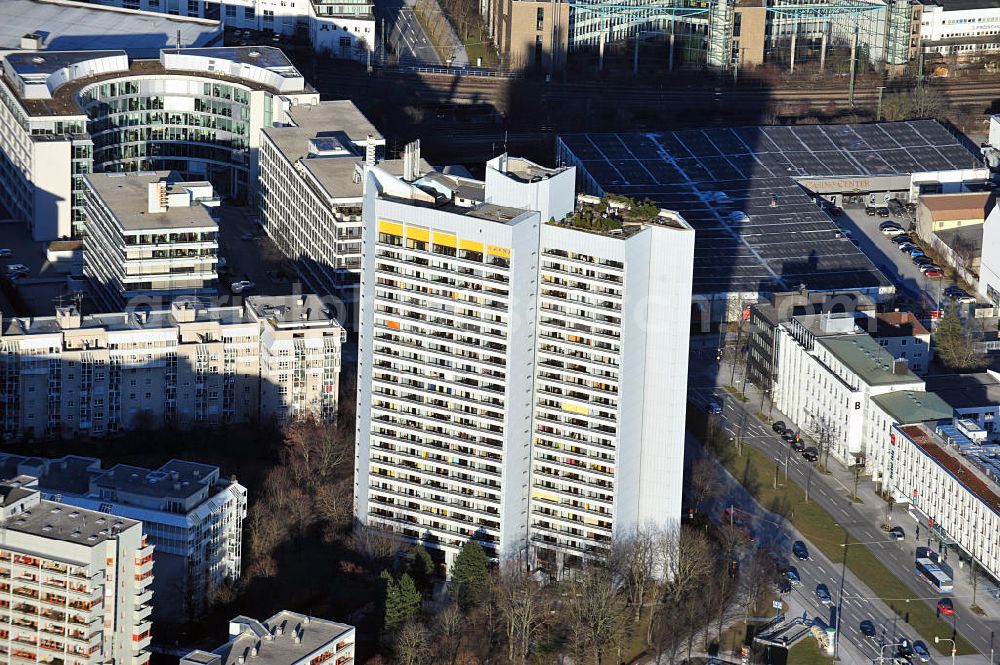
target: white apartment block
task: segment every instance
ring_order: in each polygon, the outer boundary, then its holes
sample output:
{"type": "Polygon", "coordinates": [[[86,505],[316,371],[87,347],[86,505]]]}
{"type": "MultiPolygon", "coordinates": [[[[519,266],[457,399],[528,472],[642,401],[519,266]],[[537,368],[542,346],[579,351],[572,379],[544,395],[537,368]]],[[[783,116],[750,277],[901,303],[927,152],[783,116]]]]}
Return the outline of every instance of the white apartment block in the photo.
{"type": "Polygon", "coordinates": [[[215,289],[217,278],[215,269],[218,257],[218,222],[208,207],[219,205],[209,182],[183,182],[178,173],[162,172],[88,174],[84,179],[84,196],[87,233],[84,242],[84,270],[93,292],[108,309],[122,309],[128,302],[132,308],[141,303],[157,307],[177,296],[196,295],[215,289]]]}
{"type": "Polygon", "coordinates": [[[329,421],[336,417],[342,341],[346,333],[316,296],[266,297],[249,297],[241,307],[203,307],[190,301],[173,301],[169,310],[129,312],[83,316],[72,307],[58,309],[55,317],[6,319],[0,336],[0,430],[5,438],[105,436],[142,426],[173,425],[183,429],[194,425],[257,421],[262,418],[285,420],[310,413],[329,421]]]}
{"type": "Polygon", "coordinates": [[[920,43],[925,53],[934,53],[944,55],[976,55],[986,51],[1000,51],[1000,8],[994,0],[936,0],[924,4],[921,15],[920,32],[920,43]]]}
{"type": "Polygon", "coordinates": [[[898,425],[894,428],[878,471],[886,491],[891,493],[901,502],[908,502],[913,513],[925,521],[932,520],[936,534],[955,544],[978,561],[981,568],[995,579],[1000,577],[1000,541],[996,538],[1000,530],[1000,488],[995,480],[1000,474],[996,459],[998,445],[980,443],[968,437],[959,420],[955,423],[898,425]]]}
{"type": "Polygon", "coordinates": [[[35,240],[47,241],[85,234],[83,179],[88,172],[179,171],[186,179],[210,181],[221,195],[238,200],[255,200],[260,129],[286,122],[287,111],[293,104],[318,102],[318,96],[279,49],[266,47],[163,49],[158,60],[131,60],[124,51],[12,52],[2,57],[3,77],[0,86],[0,150],[7,158],[0,161],[0,192],[10,212],[27,223],[35,240]]]}
{"type": "Polygon", "coordinates": [[[211,595],[228,581],[236,582],[240,578],[242,530],[247,508],[247,491],[234,479],[222,478],[218,467],[188,461],[172,460],[155,470],[125,465],[102,469],[100,459],[74,456],[52,459],[4,454],[0,457],[0,475],[7,477],[27,475],[38,479],[37,487],[46,498],[60,503],[142,522],[142,531],[155,549],[152,587],[157,599],[153,614],[154,619],[178,622],[192,620],[206,610],[211,595]]]}
{"type": "Polygon", "coordinates": [[[355,627],[286,610],[279,612],[263,622],[243,616],[236,617],[229,622],[229,641],[210,652],[195,650],[180,659],[180,665],[321,665],[353,665],[355,654],[355,627]]]}
{"type": "Polygon", "coordinates": [[[866,424],[869,418],[870,400],[873,396],[896,391],[924,391],[924,382],[909,370],[906,361],[894,358],[871,337],[856,328],[853,312],[840,316],[833,314],[800,316],[778,326],[775,333],[777,364],[774,390],[774,406],[818,444],[827,446],[831,457],[845,464],[853,464],[866,456],[866,424]]]}
{"type": "Polygon", "coordinates": [[[4,619],[0,634],[0,652],[9,663],[37,663],[41,665],[142,665],[149,662],[151,634],[153,546],[147,543],[140,522],[45,500],[33,486],[36,481],[33,477],[22,476],[0,484],[2,513],[0,535],[0,614],[4,619]]]}
{"type": "Polygon", "coordinates": [[[674,213],[602,231],[575,227],[575,169],[548,169],[504,155],[487,163],[486,180],[477,188],[431,173],[410,184],[374,167],[369,170],[364,209],[365,225],[360,317],[359,394],[355,513],[360,522],[389,528],[438,551],[448,564],[467,539],[476,538],[494,558],[516,556],[529,547],[533,561],[556,574],[584,557],[606,550],[612,537],[640,523],[676,524],[680,514],[688,334],[694,235],[690,227],[674,213]]]}
{"type": "Polygon", "coordinates": [[[377,45],[376,26],[372,0],[216,0],[92,0],[98,4],[221,21],[228,28],[268,31],[288,37],[307,38],[315,51],[338,58],[366,61],[375,50],[377,45]]]}

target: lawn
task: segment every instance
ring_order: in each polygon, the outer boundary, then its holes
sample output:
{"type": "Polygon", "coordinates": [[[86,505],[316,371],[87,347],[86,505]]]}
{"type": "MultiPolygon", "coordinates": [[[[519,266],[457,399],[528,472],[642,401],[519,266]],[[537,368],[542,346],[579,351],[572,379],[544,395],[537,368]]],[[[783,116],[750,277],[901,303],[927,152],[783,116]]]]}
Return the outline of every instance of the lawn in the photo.
{"type": "Polygon", "coordinates": [[[470,66],[476,67],[477,58],[482,58],[482,67],[492,69],[496,69],[498,65],[497,56],[495,50],[490,47],[489,43],[485,42],[468,42],[465,46],[470,66]]]}
{"type": "MultiPolygon", "coordinates": [[[[835,564],[839,564],[844,558],[843,544],[847,534],[832,516],[814,502],[806,502],[804,490],[790,481],[773,489],[774,461],[749,446],[742,446],[742,456],[738,456],[732,447],[723,446],[716,454],[734,477],[738,479],[762,506],[778,514],[785,515],[798,531],[835,564]]],[[[950,651],[945,643],[933,645],[934,635],[951,636],[952,625],[937,618],[933,609],[925,603],[916,599],[916,595],[865,546],[856,545],[848,548],[847,567],[898,615],[908,622],[930,646],[935,646],[943,655],[950,651]]],[[[958,655],[977,653],[965,640],[958,636],[958,655]]],[[[704,421],[704,414],[692,408],[693,417],[704,421]]],[[[692,423],[688,421],[696,431],[699,423],[692,423]]]]}
{"type": "Polygon", "coordinates": [[[795,665],[830,665],[834,662],[832,657],[826,655],[817,642],[812,636],[808,636],[789,650],[787,663],[795,665]]]}

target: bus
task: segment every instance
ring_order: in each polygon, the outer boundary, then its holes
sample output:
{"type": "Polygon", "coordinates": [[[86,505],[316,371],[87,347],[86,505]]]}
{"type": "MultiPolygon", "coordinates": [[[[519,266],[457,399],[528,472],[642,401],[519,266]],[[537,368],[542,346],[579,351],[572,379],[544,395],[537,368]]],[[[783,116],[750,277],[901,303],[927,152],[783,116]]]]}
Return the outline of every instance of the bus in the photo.
{"type": "Polygon", "coordinates": [[[937,590],[942,593],[953,592],[953,581],[951,576],[945,572],[939,564],[928,558],[918,558],[915,563],[915,572],[922,577],[937,590]]]}

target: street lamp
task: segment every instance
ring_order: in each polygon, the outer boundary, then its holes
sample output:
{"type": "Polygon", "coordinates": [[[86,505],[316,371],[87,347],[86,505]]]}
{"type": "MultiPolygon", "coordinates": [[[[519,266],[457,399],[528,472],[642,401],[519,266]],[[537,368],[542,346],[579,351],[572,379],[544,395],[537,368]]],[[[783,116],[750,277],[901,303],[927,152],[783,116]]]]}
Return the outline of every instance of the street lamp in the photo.
{"type": "Polygon", "coordinates": [[[956,645],[955,640],[947,638],[941,638],[936,635],[934,639],[935,645],[942,641],[946,641],[951,643],[952,647],[951,652],[952,665],[954,665],[955,661],[956,653],[956,645]]]}
{"type": "Polygon", "coordinates": [[[857,542],[850,542],[850,537],[845,525],[845,541],[840,545],[844,550],[842,559],[841,574],[838,603],[836,617],[836,632],[834,638],[834,659],[837,659],[839,652],[839,644],[841,628],[841,619],[843,611],[845,578],[846,576],[846,563],[848,547],[851,545],[866,545],[890,542],[886,540],[879,541],[857,542]]]}

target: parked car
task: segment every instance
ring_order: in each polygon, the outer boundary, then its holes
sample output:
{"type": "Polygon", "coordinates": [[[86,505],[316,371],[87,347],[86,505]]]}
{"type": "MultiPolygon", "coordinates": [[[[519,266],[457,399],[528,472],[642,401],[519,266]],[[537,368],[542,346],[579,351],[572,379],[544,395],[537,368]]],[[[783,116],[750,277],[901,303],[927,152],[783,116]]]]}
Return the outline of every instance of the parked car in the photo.
{"type": "Polygon", "coordinates": [[[925,256],[924,251],[918,247],[919,248],[911,249],[909,253],[912,259],[913,258],[925,256]]]}
{"type": "Polygon", "coordinates": [[[917,641],[913,643],[913,650],[914,656],[920,660],[920,662],[930,662],[930,654],[925,644],[921,641],[917,641]]]}
{"type": "Polygon", "coordinates": [[[897,227],[891,227],[880,231],[886,236],[892,238],[904,235],[907,233],[901,228],[897,227]]]}
{"type": "Polygon", "coordinates": [[[821,583],[817,585],[815,592],[817,597],[824,606],[828,606],[832,605],[832,598],[826,584],[821,583]]]}
{"type": "Polygon", "coordinates": [[[936,270],[940,271],[941,267],[935,263],[931,262],[920,266],[921,273],[925,273],[930,270],[936,270]]]}
{"type": "Polygon", "coordinates": [[[954,608],[953,601],[949,598],[940,598],[937,603],[937,609],[941,614],[946,616],[950,616],[954,615],[954,608]]]}
{"type": "Polygon", "coordinates": [[[722,413],[723,409],[721,404],[714,401],[710,401],[706,406],[706,412],[713,415],[717,415],[722,413]]]}
{"type": "Polygon", "coordinates": [[[886,218],[890,216],[890,211],[888,207],[878,207],[876,210],[876,214],[880,217],[886,218]]]}
{"type": "Polygon", "coordinates": [[[808,549],[803,541],[794,541],[792,548],[792,553],[798,560],[803,561],[808,560],[810,557],[808,549]]]}
{"type": "Polygon", "coordinates": [[[876,214],[876,208],[873,206],[866,206],[865,209],[865,214],[868,216],[875,216],[876,214]]]}
{"type": "Polygon", "coordinates": [[[929,264],[933,264],[933,260],[928,257],[924,255],[920,255],[912,258],[913,263],[918,267],[929,264]]]}
{"type": "Polygon", "coordinates": [[[5,267],[5,272],[8,278],[15,279],[26,276],[31,273],[28,267],[22,264],[10,264],[5,267]]]}
{"type": "Polygon", "coordinates": [[[8,248],[0,248],[0,258],[8,258],[12,256],[12,250],[8,248]]]}
{"type": "Polygon", "coordinates": [[[905,242],[912,242],[912,237],[908,234],[904,233],[891,238],[891,242],[895,244],[901,244],[905,242]]]}
{"type": "Polygon", "coordinates": [[[252,241],[256,238],[255,237],[252,233],[244,233],[240,235],[240,240],[245,241],[252,241]]]}
{"type": "Polygon", "coordinates": [[[779,420],[772,424],[772,430],[777,433],[783,433],[786,428],[786,424],[782,421],[779,420]]]}
{"type": "Polygon", "coordinates": [[[817,448],[813,447],[808,447],[803,450],[802,453],[803,458],[810,462],[817,462],[819,455],[817,448]]]}
{"type": "Polygon", "coordinates": [[[906,638],[901,638],[898,645],[897,654],[900,657],[909,661],[913,653],[912,643],[906,638]]]}
{"type": "Polygon", "coordinates": [[[231,284],[231,289],[235,294],[239,294],[252,289],[255,285],[254,283],[248,280],[240,280],[231,284]]]}
{"type": "Polygon", "coordinates": [[[950,298],[955,298],[961,296],[968,295],[968,293],[962,288],[955,285],[951,285],[943,289],[942,293],[950,298]]]}
{"type": "Polygon", "coordinates": [[[875,625],[873,621],[869,620],[863,620],[860,624],[859,629],[862,635],[865,637],[872,639],[876,638],[877,633],[875,625]]]}
{"type": "Polygon", "coordinates": [[[905,539],[905,532],[902,527],[896,526],[889,530],[890,537],[897,541],[901,541],[905,539]]]}
{"type": "Polygon", "coordinates": [[[923,273],[928,278],[934,279],[938,279],[943,277],[943,272],[939,269],[934,270],[930,270],[923,273]]]}
{"type": "Polygon", "coordinates": [[[917,245],[911,242],[904,242],[898,245],[899,250],[904,253],[908,253],[914,249],[918,249],[917,245]]]}
{"type": "Polygon", "coordinates": [[[791,442],[791,449],[797,452],[803,452],[805,448],[805,444],[800,438],[791,442]]]}
{"type": "Polygon", "coordinates": [[[900,224],[894,220],[887,220],[879,224],[879,230],[884,231],[891,228],[903,228],[900,224]]]}

